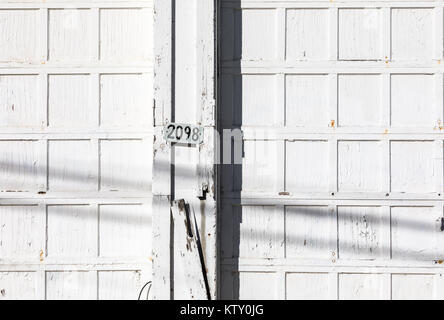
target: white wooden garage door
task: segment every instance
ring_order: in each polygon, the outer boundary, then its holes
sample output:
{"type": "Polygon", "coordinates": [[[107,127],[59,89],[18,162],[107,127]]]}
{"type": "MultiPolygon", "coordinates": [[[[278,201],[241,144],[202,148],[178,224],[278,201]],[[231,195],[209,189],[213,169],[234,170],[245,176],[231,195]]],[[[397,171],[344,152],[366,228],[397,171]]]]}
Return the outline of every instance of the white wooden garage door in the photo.
{"type": "Polygon", "coordinates": [[[242,128],[244,135],[243,165],[223,165],[221,194],[223,199],[221,218],[222,298],[351,299],[381,299],[444,298],[443,172],[443,3],[436,1],[378,1],[304,2],[294,1],[222,0],[220,14],[221,57],[220,94],[220,121],[223,128],[242,128]]]}
{"type": "Polygon", "coordinates": [[[150,279],[151,231],[152,93],[152,1],[82,1],[43,1],[2,1],[0,7],[0,299],[108,299],[121,298],[136,299],[143,284],[150,279]]]}

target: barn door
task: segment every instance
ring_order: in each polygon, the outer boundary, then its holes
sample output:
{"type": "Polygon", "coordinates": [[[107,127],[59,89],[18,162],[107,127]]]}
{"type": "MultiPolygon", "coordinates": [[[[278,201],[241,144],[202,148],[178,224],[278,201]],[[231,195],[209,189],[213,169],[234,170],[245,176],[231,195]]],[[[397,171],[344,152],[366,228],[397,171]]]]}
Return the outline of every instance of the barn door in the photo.
{"type": "Polygon", "coordinates": [[[435,3],[417,7],[409,2],[402,3],[361,1],[358,9],[349,2],[311,3],[222,0],[220,12],[220,37],[219,126],[228,130],[241,129],[243,133],[243,157],[236,163],[221,165],[221,297],[247,299],[381,299],[444,298],[443,285],[444,232],[443,223],[443,70],[441,66],[443,55],[443,8],[435,3]]]}
{"type": "Polygon", "coordinates": [[[152,39],[153,5],[151,0],[134,2],[107,1],[79,3],[74,1],[57,2],[53,1],[3,1],[0,5],[0,207],[0,299],[137,299],[140,289],[151,277],[151,175],[153,130],[152,87],[152,39]]]}

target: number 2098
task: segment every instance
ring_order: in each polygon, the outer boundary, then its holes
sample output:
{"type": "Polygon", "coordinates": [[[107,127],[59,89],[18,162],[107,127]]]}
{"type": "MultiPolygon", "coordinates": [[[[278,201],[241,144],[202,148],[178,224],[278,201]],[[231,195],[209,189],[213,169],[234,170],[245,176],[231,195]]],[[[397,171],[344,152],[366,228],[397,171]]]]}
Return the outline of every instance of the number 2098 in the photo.
{"type": "Polygon", "coordinates": [[[179,142],[196,144],[200,144],[202,141],[202,128],[197,126],[188,125],[180,124],[176,124],[172,123],[167,125],[165,129],[165,140],[172,142],[179,142]]]}

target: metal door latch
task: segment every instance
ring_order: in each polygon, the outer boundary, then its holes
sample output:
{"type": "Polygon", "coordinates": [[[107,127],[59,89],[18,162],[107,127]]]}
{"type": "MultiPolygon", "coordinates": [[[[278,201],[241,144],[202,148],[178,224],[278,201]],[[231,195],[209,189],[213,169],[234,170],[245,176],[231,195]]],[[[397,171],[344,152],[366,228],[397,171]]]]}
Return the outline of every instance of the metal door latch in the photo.
{"type": "Polygon", "coordinates": [[[207,196],[207,193],[209,193],[209,187],[207,183],[202,183],[202,185],[198,187],[197,192],[197,197],[201,200],[206,200],[207,196]]]}

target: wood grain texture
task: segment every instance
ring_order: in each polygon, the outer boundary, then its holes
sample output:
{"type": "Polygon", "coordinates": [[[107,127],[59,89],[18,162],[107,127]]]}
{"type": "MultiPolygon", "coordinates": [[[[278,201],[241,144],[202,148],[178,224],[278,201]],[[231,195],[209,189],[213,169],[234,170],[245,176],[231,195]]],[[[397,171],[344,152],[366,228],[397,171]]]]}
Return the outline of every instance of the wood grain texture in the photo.
{"type": "Polygon", "coordinates": [[[443,237],[439,225],[443,215],[443,138],[442,134],[443,104],[443,9],[440,3],[399,2],[385,1],[376,3],[369,1],[331,3],[290,1],[225,1],[221,1],[220,117],[222,128],[241,128],[244,134],[244,150],[242,165],[224,166],[221,182],[222,283],[222,296],[235,297],[241,293],[251,298],[258,290],[255,280],[265,282],[270,291],[266,297],[295,299],[318,298],[343,299],[409,299],[420,296],[443,300],[442,290],[437,289],[443,272],[439,247],[443,237]],[[273,251],[278,240],[283,241],[284,253],[273,251]],[[270,274],[274,275],[273,281],[262,280],[270,274]]]}
{"type": "Polygon", "coordinates": [[[38,16],[39,10],[0,10],[0,43],[2,44],[0,47],[0,61],[4,62],[11,61],[21,63],[34,63],[40,59],[39,52],[39,46],[41,45],[39,35],[40,26],[38,16]]]}
{"type": "Polygon", "coordinates": [[[0,5],[0,111],[0,152],[0,204],[0,294],[1,299],[108,299],[121,298],[136,299],[140,289],[151,277],[151,236],[152,195],[151,190],[153,101],[152,97],[153,57],[153,1],[85,1],[43,1],[2,1],[0,5]],[[111,272],[99,278],[97,272],[111,272]]]}

